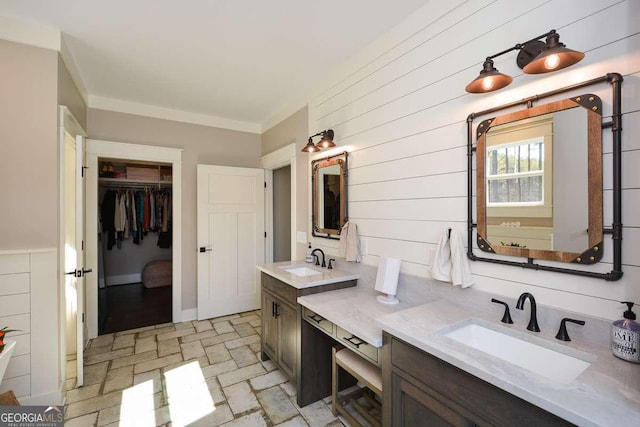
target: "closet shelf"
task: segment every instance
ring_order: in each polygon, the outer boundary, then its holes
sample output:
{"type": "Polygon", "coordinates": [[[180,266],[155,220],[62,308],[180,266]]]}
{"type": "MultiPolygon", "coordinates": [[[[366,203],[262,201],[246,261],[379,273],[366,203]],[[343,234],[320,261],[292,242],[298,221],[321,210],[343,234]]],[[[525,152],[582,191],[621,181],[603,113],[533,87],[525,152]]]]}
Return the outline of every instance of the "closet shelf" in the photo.
{"type": "Polygon", "coordinates": [[[164,186],[171,186],[173,181],[149,180],[141,180],[122,178],[106,178],[102,177],[97,180],[101,184],[116,185],[114,186],[120,185],[124,186],[131,185],[135,185],[164,186]]]}

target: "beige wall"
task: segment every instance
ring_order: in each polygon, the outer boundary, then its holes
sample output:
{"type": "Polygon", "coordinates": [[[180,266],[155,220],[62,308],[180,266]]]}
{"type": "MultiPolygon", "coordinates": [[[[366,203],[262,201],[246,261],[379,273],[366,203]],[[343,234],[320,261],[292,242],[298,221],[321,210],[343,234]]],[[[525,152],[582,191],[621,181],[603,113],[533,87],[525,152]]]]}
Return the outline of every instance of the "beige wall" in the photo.
{"type": "Polygon", "coordinates": [[[86,132],[87,126],[87,106],[71,77],[71,76],[60,55],[58,55],[58,104],[66,106],[71,112],[75,118],[86,132]]]}
{"type": "Polygon", "coordinates": [[[262,156],[295,142],[301,149],[306,145],[309,134],[308,129],[308,107],[306,106],[284,120],[275,125],[262,133],[262,156]]]}
{"type": "Polygon", "coordinates": [[[196,308],[197,271],[196,230],[196,164],[203,164],[246,167],[259,167],[260,145],[260,135],[223,129],[145,117],[96,109],[88,109],[88,138],[185,149],[182,155],[182,213],[183,217],[182,230],[182,238],[183,256],[182,260],[183,282],[182,296],[184,309],[196,308]]]}
{"type": "Polygon", "coordinates": [[[0,131],[0,217],[0,249],[58,247],[58,155],[57,132],[57,52],[6,41],[0,39],[0,131]]]}
{"type": "MultiPolygon", "coordinates": [[[[310,167],[309,155],[300,151],[306,144],[309,136],[308,125],[308,107],[306,106],[262,134],[262,156],[295,142],[297,148],[296,191],[297,204],[295,208],[296,227],[296,231],[306,232],[309,227],[310,218],[308,201],[309,199],[310,167]]],[[[304,259],[307,247],[306,243],[296,243],[296,254],[295,258],[299,260],[304,259]]],[[[307,239],[311,238],[308,234],[307,239]]]]}

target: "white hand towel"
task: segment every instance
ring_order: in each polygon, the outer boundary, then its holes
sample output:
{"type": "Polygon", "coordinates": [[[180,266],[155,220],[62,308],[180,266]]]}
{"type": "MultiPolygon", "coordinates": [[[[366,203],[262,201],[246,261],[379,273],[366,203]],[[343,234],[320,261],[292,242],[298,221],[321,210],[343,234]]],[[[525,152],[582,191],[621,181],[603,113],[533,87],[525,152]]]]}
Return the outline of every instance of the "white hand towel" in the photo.
{"type": "Polygon", "coordinates": [[[430,269],[431,274],[434,279],[447,282],[451,282],[453,286],[461,286],[465,288],[474,284],[473,277],[471,273],[467,256],[464,248],[464,244],[461,236],[457,231],[452,229],[450,233],[446,228],[439,241],[430,269]]]}
{"type": "Polygon", "coordinates": [[[361,262],[362,260],[356,224],[349,221],[341,228],[339,252],[341,256],[345,257],[346,261],[353,262],[361,262]]]}
{"type": "Polygon", "coordinates": [[[430,271],[433,278],[440,281],[451,282],[451,250],[449,244],[448,232],[446,229],[439,241],[431,264],[430,271]]]}
{"type": "Polygon", "coordinates": [[[462,237],[456,230],[452,230],[449,240],[451,251],[451,281],[454,286],[461,286],[464,288],[468,287],[474,284],[473,276],[470,269],[468,257],[467,257],[462,237]]]}

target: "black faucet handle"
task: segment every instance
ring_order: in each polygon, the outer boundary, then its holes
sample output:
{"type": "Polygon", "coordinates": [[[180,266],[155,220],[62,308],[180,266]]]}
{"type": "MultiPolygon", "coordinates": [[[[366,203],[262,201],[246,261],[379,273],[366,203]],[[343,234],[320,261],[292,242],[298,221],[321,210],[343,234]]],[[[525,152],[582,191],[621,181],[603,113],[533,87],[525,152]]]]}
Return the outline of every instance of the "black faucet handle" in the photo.
{"type": "Polygon", "coordinates": [[[318,266],[320,265],[319,258],[319,256],[315,254],[313,254],[313,255],[315,259],[315,265],[318,266]]]}
{"type": "Polygon", "coordinates": [[[328,263],[328,267],[326,268],[331,269],[333,269],[332,261],[333,262],[337,261],[334,259],[329,259],[328,263]]]}
{"type": "Polygon", "coordinates": [[[503,316],[501,320],[502,323],[511,324],[513,324],[513,321],[510,315],[510,310],[508,304],[508,303],[493,298],[492,297],[491,302],[500,304],[504,305],[505,309],[503,316]]]}
{"type": "Polygon", "coordinates": [[[571,340],[567,332],[566,325],[567,321],[568,322],[574,323],[580,325],[585,325],[585,321],[568,318],[563,318],[561,322],[559,330],[555,337],[559,340],[566,341],[571,341],[571,340]]]}

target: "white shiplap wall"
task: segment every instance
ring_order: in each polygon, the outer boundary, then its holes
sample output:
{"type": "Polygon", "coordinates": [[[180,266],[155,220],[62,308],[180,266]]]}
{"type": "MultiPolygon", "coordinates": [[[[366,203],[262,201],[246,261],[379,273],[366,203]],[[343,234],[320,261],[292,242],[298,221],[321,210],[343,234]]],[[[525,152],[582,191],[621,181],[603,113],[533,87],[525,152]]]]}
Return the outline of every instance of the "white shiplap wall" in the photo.
{"type": "MultiPolygon", "coordinates": [[[[334,128],[339,151],[350,150],[349,193],[349,217],[357,226],[368,251],[363,262],[376,266],[379,255],[402,258],[402,272],[426,277],[437,240],[446,227],[454,227],[466,236],[466,117],[473,112],[614,72],[623,74],[623,224],[623,277],[618,283],[555,273],[531,271],[479,262],[471,263],[477,288],[515,298],[524,290],[532,292],[540,303],[573,311],[612,319],[621,317],[621,300],[640,300],[640,169],[640,139],[640,5],[639,1],[597,0],[514,1],[510,0],[454,0],[446,2],[431,2],[334,72],[332,77],[309,102],[309,133],[334,128]],[[485,57],[556,28],[568,47],[586,52],[586,59],[573,67],[546,75],[525,75],[516,65],[516,52],[496,58],[496,68],[515,78],[508,88],[490,94],[474,95],[465,93],[464,86],[477,76],[485,57]]],[[[611,225],[611,133],[606,129],[603,133],[604,145],[605,226],[611,225]]],[[[611,90],[609,84],[587,89],[603,97],[605,117],[611,114],[611,90]]],[[[611,240],[605,236],[605,261],[592,268],[596,271],[611,271],[611,240]]],[[[313,244],[337,255],[337,242],[314,238],[313,244]]]]}
{"type": "Polygon", "coordinates": [[[0,393],[12,390],[22,405],[57,404],[62,401],[60,393],[61,379],[58,352],[59,333],[58,324],[57,253],[56,249],[36,249],[32,250],[0,250],[0,327],[18,330],[9,334],[7,338],[17,342],[0,387],[0,393]]]}

